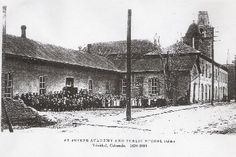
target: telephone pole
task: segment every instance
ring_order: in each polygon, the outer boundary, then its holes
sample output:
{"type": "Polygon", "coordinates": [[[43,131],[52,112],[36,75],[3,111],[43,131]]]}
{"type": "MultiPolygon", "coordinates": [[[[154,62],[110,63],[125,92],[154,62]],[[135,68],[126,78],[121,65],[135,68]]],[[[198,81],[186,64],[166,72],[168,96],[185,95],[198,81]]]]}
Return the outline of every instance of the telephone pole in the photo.
{"type": "Polygon", "coordinates": [[[235,78],[234,82],[235,88],[234,94],[235,100],[236,103],[236,54],[235,56],[234,62],[235,72],[234,74],[235,78]]]}
{"type": "Polygon", "coordinates": [[[126,97],[127,101],[126,108],[126,120],[129,121],[131,120],[131,22],[132,10],[130,9],[128,10],[128,14],[127,31],[127,86],[126,97]]]}
{"type": "Polygon", "coordinates": [[[212,94],[211,101],[211,105],[214,105],[214,27],[212,27],[212,46],[211,44],[212,48],[212,94]]]}

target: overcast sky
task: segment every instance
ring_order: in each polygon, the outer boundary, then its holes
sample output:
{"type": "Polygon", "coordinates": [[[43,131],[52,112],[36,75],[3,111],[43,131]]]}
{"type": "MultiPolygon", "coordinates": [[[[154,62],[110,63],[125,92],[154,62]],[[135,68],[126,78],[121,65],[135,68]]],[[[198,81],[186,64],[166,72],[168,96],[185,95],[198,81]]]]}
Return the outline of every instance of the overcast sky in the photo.
{"type": "Polygon", "coordinates": [[[181,35],[185,34],[189,26],[194,20],[197,21],[198,11],[203,10],[208,11],[211,25],[215,26],[218,32],[216,40],[220,40],[215,43],[215,60],[221,63],[225,63],[227,58],[227,50],[229,49],[231,62],[236,52],[236,3],[232,0],[204,0],[8,0],[2,5],[7,5],[7,33],[20,36],[20,25],[27,25],[27,37],[41,42],[53,44],[69,48],[78,49],[79,46],[84,46],[88,43],[119,40],[126,40],[127,20],[127,9],[132,9],[132,39],[147,39],[152,41],[156,32],[160,37],[162,46],[165,47],[174,43],[180,39],[181,35]]]}

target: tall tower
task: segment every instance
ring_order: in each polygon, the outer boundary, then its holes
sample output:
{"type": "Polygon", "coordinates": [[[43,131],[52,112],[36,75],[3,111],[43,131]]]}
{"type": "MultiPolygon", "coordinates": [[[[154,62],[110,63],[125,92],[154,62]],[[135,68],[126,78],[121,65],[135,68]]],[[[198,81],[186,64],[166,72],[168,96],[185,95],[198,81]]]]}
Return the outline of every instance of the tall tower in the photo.
{"type": "Polygon", "coordinates": [[[208,13],[207,11],[199,11],[198,16],[198,20],[197,24],[198,22],[199,31],[201,35],[201,44],[199,46],[199,51],[203,53],[205,55],[211,58],[212,58],[212,52],[213,36],[213,27],[210,25],[208,13]]]}
{"type": "Polygon", "coordinates": [[[197,23],[193,22],[189,27],[185,35],[184,39],[184,43],[192,47],[197,50],[198,50],[203,54],[210,58],[212,58],[212,53],[213,35],[213,27],[210,25],[208,13],[207,11],[199,11],[198,15],[198,19],[197,23]]]}

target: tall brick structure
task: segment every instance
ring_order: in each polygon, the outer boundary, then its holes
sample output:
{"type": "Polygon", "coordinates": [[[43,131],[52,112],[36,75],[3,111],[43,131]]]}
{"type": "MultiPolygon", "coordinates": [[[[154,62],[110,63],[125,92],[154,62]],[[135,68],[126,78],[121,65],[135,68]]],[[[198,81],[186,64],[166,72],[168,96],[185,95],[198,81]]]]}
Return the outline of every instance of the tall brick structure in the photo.
{"type": "Polygon", "coordinates": [[[198,50],[203,54],[210,58],[211,58],[212,51],[213,33],[213,27],[210,25],[208,13],[207,11],[199,11],[197,23],[193,22],[189,27],[184,38],[184,43],[198,50]]]}

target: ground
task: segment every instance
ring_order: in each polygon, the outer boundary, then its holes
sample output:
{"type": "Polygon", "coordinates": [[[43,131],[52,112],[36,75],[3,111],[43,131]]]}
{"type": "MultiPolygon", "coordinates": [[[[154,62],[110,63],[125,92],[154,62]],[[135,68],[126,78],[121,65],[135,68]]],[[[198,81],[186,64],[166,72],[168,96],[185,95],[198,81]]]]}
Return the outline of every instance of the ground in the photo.
{"type": "Polygon", "coordinates": [[[132,121],[125,121],[125,109],[120,108],[100,109],[66,112],[38,112],[42,115],[52,120],[57,121],[57,124],[42,128],[31,128],[23,129],[16,126],[14,127],[16,132],[27,132],[48,131],[63,132],[98,133],[127,133],[125,132],[134,133],[139,132],[143,134],[155,133],[156,134],[236,134],[236,103],[215,103],[214,107],[209,104],[196,104],[184,106],[173,106],[158,108],[132,108],[132,121]]]}

